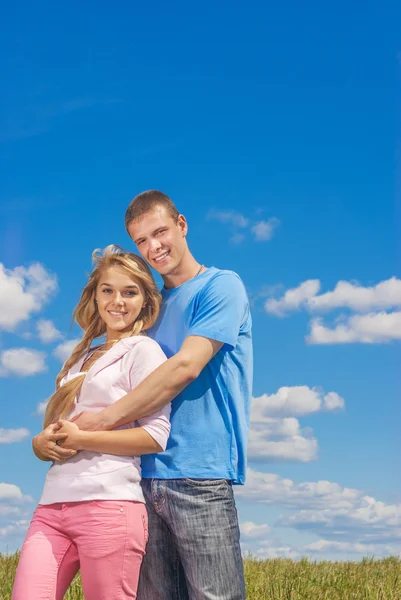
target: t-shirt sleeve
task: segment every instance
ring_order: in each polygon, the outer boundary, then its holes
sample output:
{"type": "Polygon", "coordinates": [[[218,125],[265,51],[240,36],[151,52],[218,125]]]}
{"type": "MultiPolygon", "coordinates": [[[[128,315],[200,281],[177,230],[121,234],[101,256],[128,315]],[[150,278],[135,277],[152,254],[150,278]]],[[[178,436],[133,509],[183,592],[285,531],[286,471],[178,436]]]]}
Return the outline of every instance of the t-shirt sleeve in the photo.
{"type": "Polygon", "coordinates": [[[241,326],[248,307],[248,300],[244,285],[238,275],[233,272],[227,271],[220,273],[210,281],[200,293],[198,304],[194,313],[187,335],[193,335],[205,337],[227,344],[233,348],[236,346],[241,326]]]}
{"type": "MultiPolygon", "coordinates": [[[[130,383],[132,389],[139,385],[150,373],[168,359],[158,344],[149,338],[145,338],[133,348],[131,356],[130,383]]],[[[169,418],[171,410],[170,402],[158,411],[150,415],[137,420],[137,424],[148,432],[152,437],[164,450],[166,447],[170,431],[170,423],[169,418]]]]}

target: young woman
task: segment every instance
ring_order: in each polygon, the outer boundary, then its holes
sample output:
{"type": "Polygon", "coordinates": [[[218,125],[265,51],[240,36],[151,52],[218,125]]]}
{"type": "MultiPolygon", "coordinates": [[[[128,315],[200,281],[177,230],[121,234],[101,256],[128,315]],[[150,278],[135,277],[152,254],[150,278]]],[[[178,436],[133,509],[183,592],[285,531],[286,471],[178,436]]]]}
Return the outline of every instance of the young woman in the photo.
{"type": "Polygon", "coordinates": [[[68,460],[60,461],[59,449],[54,441],[45,455],[35,451],[42,460],[54,459],[48,472],[40,502],[34,513],[21,553],[12,596],[13,600],[61,600],[76,573],[80,568],[85,600],[119,600],[136,598],[139,571],[147,540],[147,516],[140,484],[140,455],[162,451],[166,445],[169,432],[169,407],[138,421],[112,431],[87,432],[80,430],[70,419],[84,410],[99,411],[131,390],[167,358],[157,344],[143,333],[154,324],[159,312],[160,296],[148,266],[140,257],[123,251],[116,246],[110,246],[102,253],[94,252],[95,266],[74,313],[74,318],[84,331],[84,336],[58,375],[55,392],[49,401],[45,415],[43,437],[49,428],[53,431],[58,427],[62,445],[68,448],[68,460]],[[92,340],[106,334],[105,344],[91,348],[92,340]]]}

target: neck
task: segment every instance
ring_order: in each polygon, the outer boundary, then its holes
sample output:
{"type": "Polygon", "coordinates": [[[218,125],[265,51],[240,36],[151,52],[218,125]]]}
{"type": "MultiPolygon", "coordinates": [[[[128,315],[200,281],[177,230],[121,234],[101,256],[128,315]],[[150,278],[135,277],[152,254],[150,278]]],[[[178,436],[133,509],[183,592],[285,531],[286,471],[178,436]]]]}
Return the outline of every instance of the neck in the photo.
{"type": "Polygon", "coordinates": [[[126,333],[110,330],[106,332],[106,338],[105,345],[107,345],[111,346],[115,343],[116,343],[121,339],[127,337],[129,337],[130,333],[128,332],[126,333]]]}
{"type": "MultiPolygon", "coordinates": [[[[162,276],[164,283],[165,289],[170,289],[175,288],[179,286],[193,278],[198,272],[201,266],[199,262],[188,252],[188,253],[172,272],[167,275],[162,276]]],[[[202,267],[201,272],[203,271],[204,267],[202,267]]]]}

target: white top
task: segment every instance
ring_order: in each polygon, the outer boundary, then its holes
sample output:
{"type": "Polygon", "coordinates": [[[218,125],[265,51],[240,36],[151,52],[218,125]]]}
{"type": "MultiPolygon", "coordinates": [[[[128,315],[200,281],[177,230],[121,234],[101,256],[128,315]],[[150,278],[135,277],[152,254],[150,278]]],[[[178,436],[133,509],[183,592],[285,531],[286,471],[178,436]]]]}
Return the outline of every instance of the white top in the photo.
{"type": "MultiPolygon", "coordinates": [[[[140,484],[141,476],[140,457],[121,456],[87,451],[81,451],[65,462],[54,462],[48,472],[39,504],[50,504],[58,502],[72,502],[92,500],[132,500],[145,502],[140,484]]],[[[138,385],[151,372],[167,359],[157,342],[145,336],[132,336],[120,340],[93,364],[88,371],[79,394],[69,418],[83,411],[98,412],[118,400],[138,385]]],[[[135,422],[116,428],[120,429],[141,426],[165,449],[170,429],[170,404],[157,412],[135,422]]],[[[62,380],[61,385],[79,375],[87,354],[76,363],[62,380]]]]}

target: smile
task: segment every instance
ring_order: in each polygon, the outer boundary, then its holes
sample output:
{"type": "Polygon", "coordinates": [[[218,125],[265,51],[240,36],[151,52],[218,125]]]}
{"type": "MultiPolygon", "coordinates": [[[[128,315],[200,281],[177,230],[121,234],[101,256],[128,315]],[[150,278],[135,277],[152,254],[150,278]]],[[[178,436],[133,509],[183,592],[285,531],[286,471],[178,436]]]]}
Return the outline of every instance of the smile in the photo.
{"type": "Polygon", "coordinates": [[[122,317],[126,315],[128,313],[124,312],[108,311],[111,316],[118,317],[122,317]]]}
{"type": "Polygon", "coordinates": [[[168,251],[166,252],[160,256],[157,256],[159,257],[153,259],[156,263],[161,261],[165,259],[170,253],[170,251],[168,251]]]}

